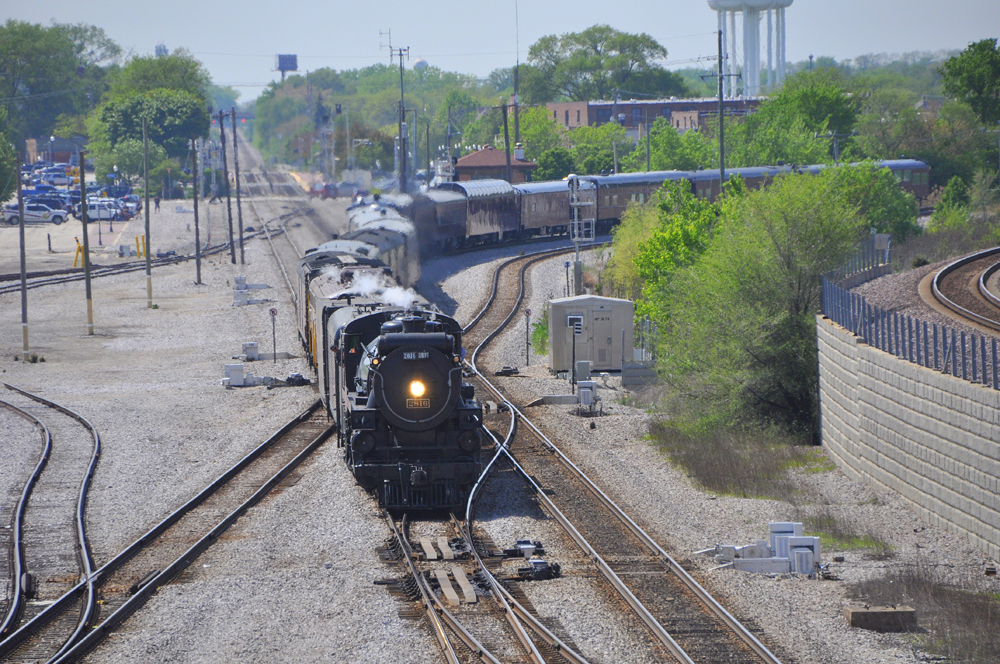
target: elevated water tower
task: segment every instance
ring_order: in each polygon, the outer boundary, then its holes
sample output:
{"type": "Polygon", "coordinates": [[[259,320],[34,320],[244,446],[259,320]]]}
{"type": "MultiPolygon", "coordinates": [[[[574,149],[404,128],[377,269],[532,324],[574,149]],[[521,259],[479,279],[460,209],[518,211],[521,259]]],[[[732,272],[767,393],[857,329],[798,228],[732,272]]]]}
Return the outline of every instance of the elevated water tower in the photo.
{"type": "Polygon", "coordinates": [[[742,78],[738,80],[727,76],[724,80],[724,93],[727,98],[758,96],[762,91],[760,51],[760,25],[762,14],[766,17],[767,27],[766,57],[767,61],[767,91],[781,83],[785,75],[785,10],[794,0],[708,0],[709,7],[718,14],[718,28],[723,34],[724,74],[742,73],[742,78]],[[737,40],[737,14],[741,14],[740,41],[737,40]]]}

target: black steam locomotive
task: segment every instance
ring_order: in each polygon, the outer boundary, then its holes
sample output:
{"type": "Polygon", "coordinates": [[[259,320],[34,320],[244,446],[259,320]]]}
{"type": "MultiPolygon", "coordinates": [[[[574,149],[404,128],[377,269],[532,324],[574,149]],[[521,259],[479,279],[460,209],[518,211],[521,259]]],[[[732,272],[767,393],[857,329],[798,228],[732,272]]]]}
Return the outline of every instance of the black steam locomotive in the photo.
{"type": "Polygon", "coordinates": [[[396,284],[393,276],[380,261],[352,255],[339,245],[317,248],[300,261],[298,272],[299,292],[304,296],[300,324],[302,339],[316,368],[321,397],[330,417],[335,419],[346,463],[359,484],[376,495],[381,507],[404,509],[454,508],[464,504],[469,489],[481,474],[482,408],[476,400],[473,386],[462,381],[462,327],[452,318],[436,312],[425,300],[396,284]]]}

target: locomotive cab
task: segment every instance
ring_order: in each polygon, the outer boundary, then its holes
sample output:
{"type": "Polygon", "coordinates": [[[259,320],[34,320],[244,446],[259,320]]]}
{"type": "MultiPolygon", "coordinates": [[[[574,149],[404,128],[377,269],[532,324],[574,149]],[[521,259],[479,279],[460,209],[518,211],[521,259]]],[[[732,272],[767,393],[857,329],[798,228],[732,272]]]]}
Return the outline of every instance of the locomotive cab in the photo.
{"type": "Polygon", "coordinates": [[[380,506],[391,508],[439,508],[459,506],[467,497],[467,491],[481,473],[482,407],[475,401],[474,388],[462,381],[461,328],[450,318],[427,313],[389,316],[386,311],[355,319],[340,331],[336,353],[340,393],[338,404],[339,435],[347,464],[361,486],[377,494],[380,506]]]}

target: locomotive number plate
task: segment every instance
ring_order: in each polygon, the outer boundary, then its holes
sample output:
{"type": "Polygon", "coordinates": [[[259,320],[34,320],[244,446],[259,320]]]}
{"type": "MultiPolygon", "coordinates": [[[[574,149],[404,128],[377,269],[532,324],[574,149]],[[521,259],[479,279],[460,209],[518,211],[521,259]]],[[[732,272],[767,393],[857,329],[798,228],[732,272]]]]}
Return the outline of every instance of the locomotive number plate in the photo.
{"type": "Polygon", "coordinates": [[[407,408],[430,408],[430,399],[407,399],[406,404],[407,408]]]}
{"type": "Polygon", "coordinates": [[[404,352],[403,357],[404,360],[416,360],[429,359],[429,351],[411,351],[409,352],[404,352]]]}

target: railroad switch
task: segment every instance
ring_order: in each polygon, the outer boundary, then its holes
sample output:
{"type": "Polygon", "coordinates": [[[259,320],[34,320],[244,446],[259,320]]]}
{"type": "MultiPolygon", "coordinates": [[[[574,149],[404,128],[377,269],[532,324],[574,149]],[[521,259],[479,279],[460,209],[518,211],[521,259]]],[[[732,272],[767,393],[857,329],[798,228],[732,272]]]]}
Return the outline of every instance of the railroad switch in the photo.
{"type": "Polygon", "coordinates": [[[511,377],[509,376],[519,375],[519,367],[505,366],[499,370],[494,372],[494,375],[496,376],[511,377]]]}
{"type": "Polygon", "coordinates": [[[505,558],[522,558],[529,559],[535,555],[545,556],[545,551],[540,541],[534,541],[527,539],[521,539],[516,541],[515,548],[503,549],[503,554],[505,558]]]}
{"type": "Polygon", "coordinates": [[[550,564],[546,561],[541,559],[533,559],[529,561],[529,566],[517,568],[517,580],[532,581],[541,581],[561,577],[561,566],[557,563],[550,564]]]}

